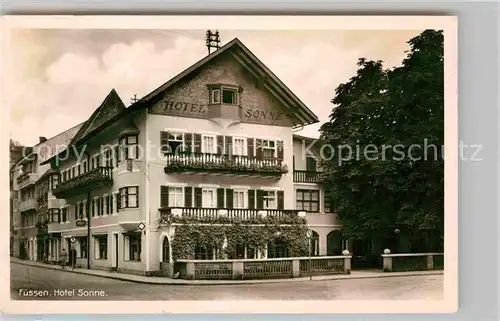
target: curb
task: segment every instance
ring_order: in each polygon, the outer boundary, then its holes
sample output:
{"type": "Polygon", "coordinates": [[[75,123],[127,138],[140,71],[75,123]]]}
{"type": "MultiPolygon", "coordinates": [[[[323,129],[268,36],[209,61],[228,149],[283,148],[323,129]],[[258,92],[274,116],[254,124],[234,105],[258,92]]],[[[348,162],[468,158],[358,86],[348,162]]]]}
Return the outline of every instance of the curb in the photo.
{"type": "Polygon", "coordinates": [[[359,275],[355,276],[349,275],[324,276],[319,279],[314,277],[310,281],[308,277],[282,279],[252,280],[226,280],[223,282],[215,280],[182,280],[182,282],[171,280],[157,280],[157,282],[145,280],[130,279],[125,276],[117,275],[100,275],[81,271],[69,270],[64,270],[55,266],[34,264],[29,262],[10,261],[9,262],[16,264],[42,268],[83,275],[106,278],[135,283],[157,285],[200,286],[231,285],[271,284],[276,283],[310,282],[341,280],[365,279],[402,277],[415,276],[444,275],[444,271],[424,271],[424,273],[416,271],[417,272],[388,272],[386,273],[380,272],[380,275],[359,275]]]}

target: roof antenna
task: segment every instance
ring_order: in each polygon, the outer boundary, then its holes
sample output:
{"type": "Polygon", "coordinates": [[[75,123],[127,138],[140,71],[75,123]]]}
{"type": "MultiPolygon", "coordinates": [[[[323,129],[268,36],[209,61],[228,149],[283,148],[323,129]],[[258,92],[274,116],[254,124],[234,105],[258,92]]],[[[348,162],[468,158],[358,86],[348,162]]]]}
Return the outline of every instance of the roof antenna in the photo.
{"type": "Polygon", "coordinates": [[[207,30],[206,35],[206,45],[208,49],[208,53],[210,56],[211,50],[211,48],[220,49],[220,39],[219,32],[217,29],[214,34],[211,30],[207,30]]]}
{"type": "Polygon", "coordinates": [[[132,99],[131,97],[131,102],[132,104],[138,101],[140,99],[138,99],[136,94],[135,93],[132,99]]]}

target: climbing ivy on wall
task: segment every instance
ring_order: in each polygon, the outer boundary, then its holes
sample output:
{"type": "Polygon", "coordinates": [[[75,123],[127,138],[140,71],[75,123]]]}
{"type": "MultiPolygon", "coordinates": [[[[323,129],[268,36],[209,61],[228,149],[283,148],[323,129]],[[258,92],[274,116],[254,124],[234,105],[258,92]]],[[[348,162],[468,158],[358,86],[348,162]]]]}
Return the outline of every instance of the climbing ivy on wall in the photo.
{"type": "Polygon", "coordinates": [[[290,256],[302,256],[307,254],[308,247],[306,235],[307,226],[302,218],[296,218],[285,225],[270,221],[269,219],[261,219],[261,222],[252,224],[263,224],[261,225],[247,225],[247,222],[239,222],[228,224],[225,219],[206,219],[204,223],[187,219],[183,219],[185,224],[176,226],[175,231],[175,235],[172,242],[172,251],[174,260],[183,259],[194,259],[195,248],[197,244],[211,246],[218,249],[222,249],[224,243],[224,239],[227,238],[227,243],[224,251],[217,251],[217,259],[222,259],[226,254],[228,258],[236,257],[236,250],[238,246],[251,245],[257,247],[265,247],[266,244],[281,241],[287,244],[290,256]]]}

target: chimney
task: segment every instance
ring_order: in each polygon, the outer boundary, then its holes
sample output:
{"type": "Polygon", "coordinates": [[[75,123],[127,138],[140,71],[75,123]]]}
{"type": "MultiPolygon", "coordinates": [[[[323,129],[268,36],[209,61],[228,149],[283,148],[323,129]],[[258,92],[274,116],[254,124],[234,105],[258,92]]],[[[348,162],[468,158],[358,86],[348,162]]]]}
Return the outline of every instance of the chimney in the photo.
{"type": "Polygon", "coordinates": [[[39,139],[39,143],[42,143],[47,141],[47,138],[45,137],[40,136],[39,139]]]}

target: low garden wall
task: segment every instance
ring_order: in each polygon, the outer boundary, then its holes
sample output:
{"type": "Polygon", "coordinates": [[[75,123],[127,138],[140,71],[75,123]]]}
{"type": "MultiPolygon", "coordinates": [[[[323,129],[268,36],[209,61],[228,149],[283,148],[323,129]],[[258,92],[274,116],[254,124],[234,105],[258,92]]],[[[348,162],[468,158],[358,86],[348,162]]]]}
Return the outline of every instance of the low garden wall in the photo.
{"type": "Polygon", "coordinates": [[[434,270],[444,270],[444,253],[406,253],[390,254],[390,251],[386,250],[384,254],[381,255],[383,259],[383,270],[386,272],[392,272],[390,271],[398,272],[411,271],[434,270]]]}
{"type": "Polygon", "coordinates": [[[273,259],[250,259],[228,260],[178,260],[175,265],[175,272],[178,273],[180,278],[189,279],[212,280],[219,279],[267,279],[286,278],[305,277],[310,275],[314,276],[340,274],[350,274],[351,264],[351,255],[337,256],[312,257],[310,261],[308,257],[277,258],[273,259]]]}

